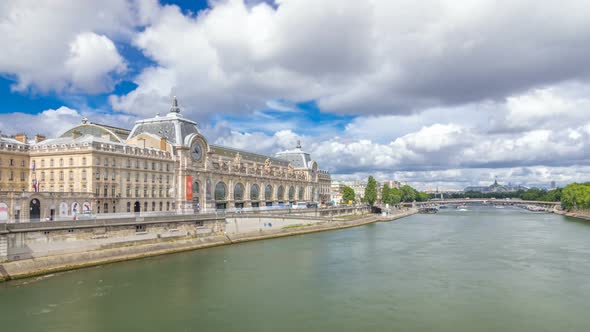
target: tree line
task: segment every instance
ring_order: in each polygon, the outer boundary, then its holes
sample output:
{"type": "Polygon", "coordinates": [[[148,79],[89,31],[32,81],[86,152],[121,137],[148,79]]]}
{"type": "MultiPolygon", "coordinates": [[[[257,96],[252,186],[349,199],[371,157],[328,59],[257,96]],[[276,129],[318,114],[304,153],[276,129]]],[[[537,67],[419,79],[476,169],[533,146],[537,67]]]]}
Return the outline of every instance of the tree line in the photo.
{"type": "MultiPolygon", "coordinates": [[[[385,184],[381,190],[381,202],[384,204],[396,205],[402,202],[424,201],[428,201],[428,196],[425,192],[420,192],[408,185],[405,185],[399,188],[390,188],[388,184],[385,184]]],[[[378,201],[378,185],[373,176],[369,176],[365,189],[363,198],[363,202],[367,203],[372,206],[378,201]]],[[[346,185],[343,189],[342,199],[344,202],[355,201],[356,195],[354,189],[346,185]]]]}

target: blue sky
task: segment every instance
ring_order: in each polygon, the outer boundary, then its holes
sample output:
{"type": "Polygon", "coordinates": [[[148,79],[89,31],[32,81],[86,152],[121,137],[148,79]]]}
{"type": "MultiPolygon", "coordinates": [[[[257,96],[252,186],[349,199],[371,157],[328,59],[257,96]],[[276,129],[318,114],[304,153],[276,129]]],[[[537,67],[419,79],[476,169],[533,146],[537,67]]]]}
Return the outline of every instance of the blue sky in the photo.
{"type": "Polygon", "coordinates": [[[56,135],[86,117],[95,122],[131,127],[135,120],[167,112],[172,96],[178,96],[184,115],[195,120],[209,141],[270,154],[292,147],[300,139],[312,156],[337,179],[362,179],[371,174],[382,180],[406,181],[420,188],[461,188],[468,185],[490,184],[497,175],[500,181],[545,187],[553,180],[559,184],[590,179],[590,70],[586,64],[590,53],[590,21],[583,13],[590,12],[586,1],[569,0],[566,6],[549,4],[541,8],[532,0],[497,8],[491,0],[476,1],[467,6],[450,0],[415,3],[396,1],[347,2],[332,0],[302,0],[260,1],[230,0],[206,1],[106,0],[102,3],[38,1],[35,5],[14,0],[7,0],[0,8],[0,43],[11,46],[0,53],[0,131],[9,135],[19,131],[56,135]]]}

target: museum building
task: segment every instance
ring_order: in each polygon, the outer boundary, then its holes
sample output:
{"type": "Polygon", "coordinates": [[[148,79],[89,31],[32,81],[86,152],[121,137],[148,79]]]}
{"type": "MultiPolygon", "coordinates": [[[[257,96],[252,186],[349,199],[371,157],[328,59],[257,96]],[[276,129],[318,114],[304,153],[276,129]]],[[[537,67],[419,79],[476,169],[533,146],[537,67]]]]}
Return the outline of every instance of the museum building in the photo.
{"type": "Polygon", "coordinates": [[[57,138],[48,139],[39,135],[29,142],[24,134],[7,137],[0,136],[0,222],[16,222],[46,220],[72,220],[85,211],[95,214],[114,213],[182,213],[207,212],[232,208],[254,208],[287,205],[302,201],[321,202],[329,200],[331,178],[328,172],[320,170],[317,163],[297,144],[295,149],[282,152],[273,157],[212,144],[200,133],[195,122],[183,117],[175,97],[171,109],[166,115],[138,121],[131,130],[93,123],[84,118],[80,125],[66,131],[57,138]]]}

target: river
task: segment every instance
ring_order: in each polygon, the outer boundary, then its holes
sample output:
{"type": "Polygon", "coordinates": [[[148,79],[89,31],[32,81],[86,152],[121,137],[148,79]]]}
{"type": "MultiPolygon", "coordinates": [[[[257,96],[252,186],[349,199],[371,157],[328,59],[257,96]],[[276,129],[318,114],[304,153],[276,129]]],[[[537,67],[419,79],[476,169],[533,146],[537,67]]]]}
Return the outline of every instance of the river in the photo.
{"type": "Polygon", "coordinates": [[[444,210],[435,215],[416,215],[392,222],[334,231],[213,248],[91,268],[34,279],[0,284],[0,327],[5,331],[369,331],[590,331],[588,300],[590,296],[590,223],[558,215],[534,213],[515,208],[469,207],[468,211],[444,210]]]}

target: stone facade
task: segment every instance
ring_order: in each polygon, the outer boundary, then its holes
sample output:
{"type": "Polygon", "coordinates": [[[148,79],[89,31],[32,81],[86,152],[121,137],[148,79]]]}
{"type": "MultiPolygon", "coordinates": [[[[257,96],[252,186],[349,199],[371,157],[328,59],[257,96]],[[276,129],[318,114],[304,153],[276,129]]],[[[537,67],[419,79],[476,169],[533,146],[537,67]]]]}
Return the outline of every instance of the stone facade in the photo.
{"type": "Polygon", "coordinates": [[[268,156],[210,144],[197,128],[196,123],[182,116],[175,98],[168,115],[137,121],[132,130],[92,123],[86,119],[57,138],[48,139],[38,136],[29,143],[24,135],[0,139],[0,222],[19,222],[29,220],[71,220],[85,210],[94,214],[152,212],[195,212],[234,208],[255,208],[288,204],[303,201],[325,202],[329,200],[331,178],[328,172],[320,170],[317,164],[298,144],[296,149],[268,156]]]}

